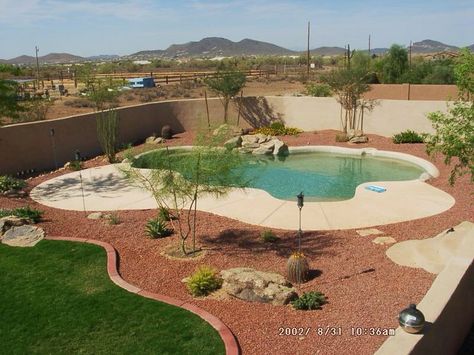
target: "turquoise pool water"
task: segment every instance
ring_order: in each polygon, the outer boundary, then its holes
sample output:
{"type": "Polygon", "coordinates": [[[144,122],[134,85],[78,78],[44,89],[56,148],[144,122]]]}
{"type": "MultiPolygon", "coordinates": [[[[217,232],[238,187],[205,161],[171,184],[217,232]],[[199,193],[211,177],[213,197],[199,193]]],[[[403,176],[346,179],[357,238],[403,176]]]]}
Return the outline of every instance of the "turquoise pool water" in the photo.
{"type": "MultiPolygon", "coordinates": [[[[361,184],[367,182],[411,180],[416,179],[425,171],[418,166],[401,160],[370,157],[372,156],[356,156],[341,154],[314,152],[308,153],[294,153],[284,157],[245,155],[244,163],[237,173],[243,174],[246,179],[250,181],[249,187],[265,190],[275,198],[286,200],[296,200],[296,195],[303,191],[306,201],[332,201],[349,199],[354,196],[356,187],[361,184]]],[[[152,157],[164,153],[155,152],[144,155],[137,160],[134,166],[144,168],[151,168],[152,157]]],[[[173,159],[177,159],[174,165],[186,178],[186,172],[180,170],[178,161],[188,155],[182,150],[174,150],[172,154],[173,159]]],[[[165,166],[158,166],[158,168],[165,168],[165,166]]]]}
{"type": "Polygon", "coordinates": [[[306,200],[315,201],[345,200],[353,197],[357,186],[365,182],[410,180],[417,179],[425,170],[413,164],[399,160],[361,156],[354,156],[330,153],[311,152],[313,153],[293,153],[284,158],[277,158],[269,157],[249,159],[245,165],[245,174],[252,180],[251,187],[262,189],[266,191],[276,198],[287,200],[295,200],[297,194],[303,191],[306,200]]]}

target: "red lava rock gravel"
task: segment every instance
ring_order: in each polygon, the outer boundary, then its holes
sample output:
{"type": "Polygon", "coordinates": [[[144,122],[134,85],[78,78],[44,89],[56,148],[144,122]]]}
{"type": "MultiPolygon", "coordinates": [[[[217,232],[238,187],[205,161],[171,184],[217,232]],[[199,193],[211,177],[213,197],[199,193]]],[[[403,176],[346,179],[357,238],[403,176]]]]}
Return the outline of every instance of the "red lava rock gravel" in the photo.
{"type": "MultiPolygon", "coordinates": [[[[411,303],[419,303],[436,277],[423,270],[399,266],[386,258],[385,251],[389,246],[372,244],[373,236],[361,237],[353,230],[321,231],[304,231],[302,249],[310,261],[313,278],[299,288],[299,292],[317,290],[323,292],[329,300],[320,311],[297,311],[288,306],[274,306],[231,299],[192,299],[181,280],[193,273],[198,265],[205,264],[221,269],[244,266],[284,274],[286,261],[296,244],[296,232],[281,230],[273,230],[282,239],[274,244],[265,244],[260,241],[261,228],[204,212],[199,212],[198,231],[199,240],[206,250],[205,257],[189,261],[170,260],[160,254],[167,245],[177,242],[177,236],[155,240],[147,239],[144,230],[146,220],[156,214],[156,210],[120,211],[121,225],[109,225],[105,220],[88,220],[82,212],[65,211],[40,205],[29,199],[8,199],[0,196],[0,208],[11,208],[27,204],[45,211],[44,220],[39,225],[51,236],[62,236],[94,239],[108,242],[118,250],[120,261],[120,273],[126,281],[147,291],[159,293],[195,304],[221,319],[237,337],[243,354],[371,354],[385,341],[385,336],[351,335],[351,327],[397,328],[397,313],[411,303]],[[307,335],[281,335],[281,327],[302,328],[307,335]]],[[[439,215],[412,221],[375,227],[398,241],[429,238],[465,220],[474,221],[472,194],[473,187],[467,175],[457,181],[455,187],[448,186],[449,167],[445,166],[440,156],[434,163],[442,174],[428,183],[451,194],[457,203],[449,210],[439,215]]],[[[282,137],[290,145],[333,145],[349,147],[372,147],[412,154],[429,160],[423,144],[395,145],[391,139],[369,134],[369,144],[355,145],[335,142],[336,131],[321,131],[313,133],[303,133],[296,137],[282,137]]],[[[174,145],[186,145],[192,143],[192,135],[185,133],[170,141],[174,145]]],[[[65,171],[60,171],[28,180],[30,188],[65,171]]],[[[86,163],[87,167],[105,164],[101,157],[86,163]]]]}

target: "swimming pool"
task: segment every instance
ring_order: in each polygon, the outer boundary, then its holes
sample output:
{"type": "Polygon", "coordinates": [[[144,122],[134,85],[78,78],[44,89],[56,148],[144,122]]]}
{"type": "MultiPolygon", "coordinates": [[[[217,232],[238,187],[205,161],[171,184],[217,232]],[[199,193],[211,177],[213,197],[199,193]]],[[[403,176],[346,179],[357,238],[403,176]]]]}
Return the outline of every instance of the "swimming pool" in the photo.
{"type": "MultiPolygon", "coordinates": [[[[268,192],[271,196],[283,200],[294,200],[296,195],[303,191],[307,201],[337,201],[349,199],[353,197],[357,186],[367,182],[416,180],[426,171],[422,166],[405,160],[397,159],[391,157],[375,156],[372,150],[365,151],[346,149],[338,149],[334,152],[328,151],[308,151],[304,149],[293,149],[287,157],[245,155],[243,164],[238,170],[249,182],[248,187],[258,188],[268,192]]],[[[152,155],[163,154],[163,151],[156,151],[141,156],[133,166],[141,168],[151,168],[152,155]]],[[[180,159],[186,155],[186,151],[181,149],[172,150],[172,159],[180,159]]],[[[177,168],[179,172],[186,176],[185,172],[177,168]]]]}

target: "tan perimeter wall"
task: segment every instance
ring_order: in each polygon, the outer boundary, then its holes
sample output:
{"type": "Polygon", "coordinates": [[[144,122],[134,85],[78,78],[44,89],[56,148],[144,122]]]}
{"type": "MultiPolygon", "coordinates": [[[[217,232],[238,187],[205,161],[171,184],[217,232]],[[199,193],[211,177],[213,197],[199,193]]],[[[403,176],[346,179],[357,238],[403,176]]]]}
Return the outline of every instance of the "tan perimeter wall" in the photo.
{"type": "Polygon", "coordinates": [[[447,101],[456,99],[458,92],[456,85],[430,85],[408,84],[376,84],[369,86],[372,88],[363,96],[368,99],[380,99],[403,100],[428,100],[447,101]]]}
{"type": "MultiPolygon", "coordinates": [[[[75,150],[79,149],[83,157],[92,157],[101,153],[96,132],[95,114],[86,114],[59,119],[0,127],[0,174],[15,174],[19,171],[33,169],[40,171],[55,168],[55,160],[58,167],[73,159],[75,150]],[[55,135],[51,138],[50,129],[54,129],[55,135]]],[[[277,120],[282,120],[289,126],[297,127],[307,131],[327,129],[340,129],[340,105],[332,98],[290,97],[246,97],[241,108],[240,127],[259,126],[277,120]]],[[[124,143],[138,143],[154,133],[159,134],[163,125],[170,125],[176,133],[192,130],[207,125],[205,101],[201,99],[159,102],[117,109],[120,116],[120,133],[119,142],[124,143]]],[[[426,117],[426,113],[438,110],[446,110],[446,102],[436,101],[411,101],[379,100],[379,103],[371,113],[366,114],[364,130],[369,133],[390,136],[403,130],[410,129],[420,132],[432,132],[431,126],[426,117]]],[[[218,99],[209,99],[209,108],[212,124],[222,123],[223,115],[222,105],[218,99]]],[[[229,115],[231,123],[235,123],[239,111],[234,104],[229,115]]]]}

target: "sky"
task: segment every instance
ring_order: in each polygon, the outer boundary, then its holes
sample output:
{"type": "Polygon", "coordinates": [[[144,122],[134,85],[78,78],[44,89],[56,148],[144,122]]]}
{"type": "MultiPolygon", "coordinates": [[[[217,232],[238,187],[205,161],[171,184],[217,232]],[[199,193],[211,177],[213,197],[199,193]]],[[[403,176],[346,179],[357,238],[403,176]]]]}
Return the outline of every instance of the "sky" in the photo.
{"type": "Polygon", "coordinates": [[[351,48],[366,49],[369,33],[372,40],[372,48],[389,46],[394,43],[408,45],[411,39],[415,42],[427,39],[437,40],[450,45],[463,46],[474,44],[474,0],[321,0],[317,1],[295,0],[237,0],[233,1],[211,0],[195,0],[183,1],[161,0],[0,0],[0,58],[9,59],[23,54],[35,56],[35,46],[39,47],[39,56],[54,52],[66,52],[82,56],[109,54],[127,55],[141,50],[166,49],[169,45],[199,40],[205,37],[222,37],[237,41],[248,38],[269,42],[289,49],[302,50],[306,48],[307,22],[311,21],[311,32],[310,47],[351,45],[351,48]]]}

